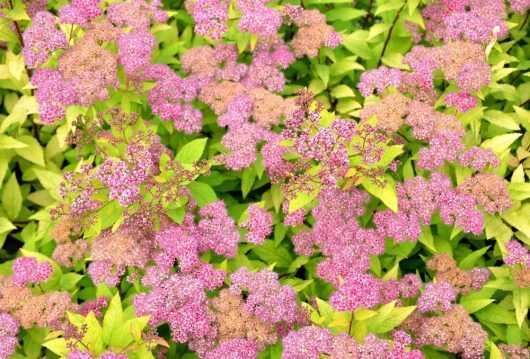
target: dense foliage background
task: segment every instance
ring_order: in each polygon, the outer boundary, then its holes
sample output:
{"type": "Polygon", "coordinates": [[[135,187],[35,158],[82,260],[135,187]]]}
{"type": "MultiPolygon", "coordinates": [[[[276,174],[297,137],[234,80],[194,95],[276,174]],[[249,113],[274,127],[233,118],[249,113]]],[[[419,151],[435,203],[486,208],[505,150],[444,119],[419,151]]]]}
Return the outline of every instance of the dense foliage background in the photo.
{"type": "Polygon", "coordinates": [[[134,0],[1,0],[0,13],[0,358],[288,358],[529,358],[530,254],[530,61],[529,0],[291,0],[192,0],[184,1],[134,0]]]}

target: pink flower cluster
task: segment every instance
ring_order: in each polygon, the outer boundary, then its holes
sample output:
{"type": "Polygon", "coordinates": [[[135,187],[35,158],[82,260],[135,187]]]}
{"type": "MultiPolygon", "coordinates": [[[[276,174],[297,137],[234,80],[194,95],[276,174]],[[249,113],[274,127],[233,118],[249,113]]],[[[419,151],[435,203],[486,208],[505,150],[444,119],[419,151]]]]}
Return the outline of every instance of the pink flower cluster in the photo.
{"type": "Polygon", "coordinates": [[[427,283],[424,289],[417,302],[418,308],[422,313],[429,312],[440,311],[444,312],[450,310],[452,306],[452,302],[456,299],[456,295],[451,284],[446,282],[438,282],[434,283],[427,283]]]}
{"type": "Polygon", "coordinates": [[[320,359],[322,354],[331,359],[358,358],[377,358],[400,359],[420,359],[424,358],[423,354],[418,350],[406,351],[405,348],[411,344],[411,337],[407,334],[401,331],[394,332],[393,336],[394,340],[391,348],[388,341],[378,338],[372,333],[368,334],[364,339],[364,344],[358,344],[355,340],[345,333],[341,333],[338,335],[333,335],[329,329],[315,326],[306,326],[297,331],[292,331],[284,338],[282,342],[284,349],[282,355],[282,359],[320,359]]]}
{"type": "MultiPolygon", "coordinates": [[[[454,40],[463,40],[486,44],[496,37],[502,37],[506,35],[509,30],[503,20],[507,17],[504,1],[500,0],[483,1],[481,0],[466,0],[462,1],[446,0],[442,0],[438,3],[431,4],[422,9],[422,14],[425,20],[426,29],[429,34],[433,34],[436,39],[440,39],[446,42],[454,40]]],[[[520,10],[523,8],[517,4],[516,8],[520,10]]]]}
{"type": "Polygon", "coordinates": [[[59,15],[59,20],[61,24],[75,24],[81,26],[87,26],[90,21],[102,15],[102,11],[99,7],[100,0],[72,0],[72,2],[63,6],[60,10],[59,15]]]}
{"type": "Polygon", "coordinates": [[[56,50],[67,46],[67,42],[66,35],[61,31],[56,28],[55,18],[50,12],[42,11],[36,14],[32,20],[32,25],[26,29],[23,35],[24,47],[22,50],[22,54],[28,67],[32,68],[47,62],[52,52],[56,50]]]}
{"type": "Polygon", "coordinates": [[[374,216],[374,221],[381,236],[394,238],[398,243],[407,240],[416,240],[420,233],[419,224],[429,224],[433,214],[438,210],[444,223],[461,227],[467,232],[478,234],[482,232],[484,219],[483,214],[475,208],[477,204],[474,198],[466,194],[461,193],[452,188],[450,180],[444,175],[440,173],[432,173],[430,182],[421,177],[410,179],[397,186],[399,211],[397,214],[390,211],[377,212],[374,216]],[[411,232],[411,226],[415,229],[411,232]]]}
{"type": "Polygon", "coordinates": [[[249,231],[246,235],[246,239],[249,243],[258,244],[258,245],[263,243],[265,238],[272,233],[272,217],[270,213],[257,205],[252,204],[248,207],[247,212],[249,217],[246,221],[241,224],[241,227],[246,229],[249,231]]]}
{"type": "Polygon", "coordinates": [[[242,267],[237,271],[231,274],[231,281],[230,292],[236,294],[241,294],[243,291],[247,294],[244,306],[244,310],[255,315],[262,321],[272,323],[283,323],[292,324],[300,320],[301,314],[296,299],[297,295],[292,287],[285,285],[282,286],[278,281],[278,273],[264,269],[255,273],[251,273],[246,267],[242,267]]]}
{"type": "Polygon", "coordinates": [[[508,266],[512,267],[518,264],[525,266],[530,269],[530,251],[526,248],[519,242],[515,240],[510,240],[506,245],[507,254],[504,259],[504,261],[508,266]]]}
{"type": "Polygon", "coordinates": [[[18,342],[17,334],[19,329],[19,324],[17,320],[9,314],[0,312],[0,358],[9,358],[14,352],[16,346],[18,342]]]}
{"type": "Polygon", "coordinates": [[[530,8],[530,0],[509,0],[510,6],[512,10],[513,11],[518,13],[523,14],[530,8]]]}
{"type": "Polygon", "coordinates": [[[210,324],[213,320],[213,315],[208,308],[208,302],[203,285],[199,280],[188,274],[173,274],[157,286],[152,288],[149,293],[141,293],[134,297],[133,302],[137,316],[150,315],[150,325],[157,325],[167,322],[171,328],[173,340],[182,343],[198,338],[204,337],[210,333],[212,329],[210,324]]]}
{"type": "Polygon", "coordinates": [[[49,262],[38,263],[36,259],[32,257],[18,257],[14,262],[12,267],[13,273],[12,279],[15,284],[19,286],[26,286],[28,282],[33,283],[38,283],[47,281],[53,272],[53,268],[49,262]]]}

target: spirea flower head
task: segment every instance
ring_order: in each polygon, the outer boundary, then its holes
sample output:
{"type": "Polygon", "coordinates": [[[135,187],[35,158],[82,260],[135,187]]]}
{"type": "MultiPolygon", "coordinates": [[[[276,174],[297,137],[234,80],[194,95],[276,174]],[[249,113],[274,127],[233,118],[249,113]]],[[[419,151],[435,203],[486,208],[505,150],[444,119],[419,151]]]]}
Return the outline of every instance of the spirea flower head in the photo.
{"type": "Polygon", "coordinates": [[[56,28],[55,22],[55,18],[50,12],[42,11],[36,14],[32,20],[32,25],[28,28],[26,30],[23,35],[24,46],[22,52],[26,65],[31,68],[35,67],[48,61],[51,53],[56,50],[67,46],[66,34],[56,28]]]}
{"type": "Polygon", "coordinates": [[[59,72],[55,70],[46,68],[47,69],[36,69],[31,78],[31,83],[37,87],[35,94],[38,104],[39,118],[43,123],[50,124],[63,118],[65,114],[64,108],[77,102],[75,88],[72,83],[62,78],[59,72]]]}
{"type": "Polygon", "coordinates": [[[119,60],[124,67],[126,73],[131,74],[149,64],[153,48],[156,44],[156,40],[150,33],[143,31],[136,32],[126,33],[120,35],[117,41],[119,60]]]}
{"type": "Polygon", "coordinates": [[[241,224],[241,227],[249,230],[246,236],[247,241],[254,244],[262,244],[265,238],[272,233],[272,215],[262,208],[256,205],[252,204],[248,208],[247,212],[249,217],[246,221],[241,224]]]}
{"type": "Polygon", "coordinates": [[[198,76],[191,76],[187,78],[182,78],[176,74],[168,67],[164,66],[162,71],[156,77],[157,83],[155,87],[149,91],[148,97],[153,113],[159,116],[162,120],[169,121],[173,121],[175,129],[188,133],[199,132],[202,126],[202,113],[191,105],[191,101],[197,97],[199,89],[205,85],[209,80],[206,78],[198,76]]]}
{"type": "Polygon", "coordinates": [[[333,293],[330,298],[330,303],[333,308],[340,311],[354,311],[361,307],[369,309],[375,307],[381,301],[379,288],[382,283],[369,274],[364,274],[353,271],[351,274],[344,278],[344,281],[336,292],[333,293]]]}
{"type": "Polygon", "coordinates": [[[369,70],[362,73],[358,87],[359,90],[363,96],[368,96],[375,92],[378,94],[383,94],[388,86],[399,87],[403,80],[403,75],[402,71],[396,69],[392,69],[382,66],[373,70],[369,70]]]}
{"type": "Polygon", "coordinates": [[[463,183],[458,186],[458,191],[459,191],[468,195],[475,199],[479,205],[483,206],[486,211],[491,214],[504,212],[512,207],[512,202],[506,185],[506,181],[500,176],[492,173],[481,173],[465,179],[463,183]]]}
{"type": "Polygon", "coordinates": [[[203,207],[199,212],[202,217],[197,226],[196,234],[199,240],[199,250],[202,252],[210,249],[214,250],[217,254],[229,257],[236,257],[237,247],[240,240],[240,234],[233,219],[229,217],[224,201],[220,200],[203,207]]]}
{"type": "Polygon", "coordinates": [[[100,16],[101,16],[102,12],[99,6],[101,0],[72,0],[72,2],[63,6],[60,10],[59,15],[59,21],[63,24],[75,24],[80,26],[84,26],[88,25],[89,21],[100,16]]]}
{"type": "Polygon", "coordinates": [[[426,6],[422,11],[426,24],[427,31],[445,42],[464,39],[471,42],[476,42],[485,44],[489,43],[492,38],[505,36],[507,32],[507,27],[503,21],[506,16],[504,1],[498,0],[489,1],[471,0],[464,1],[444,1],[426,6]]]}
{"type": "Polygon", "coordinates": [[[341,38],[339,34],[335,32],[332,26],[326,24],[325,16],[317,10],[303,10],[294,18],[294,22],[300,27],[291,42],[291,46],[296,57],[299,58],[306,55],[311,58],[317,56],[318,50],[323,46],[337,47],[341,42],[341,38]]]}
{"type": "Polygon", "coordinates": [[[220,358],[233,359],[253,359],[257,357],[258,351],[257,346],[252,340],[240,339],[234,339],[222,342],[220,346],[206,354],[205,359],[216,359],[220,358]]]}
{"type": "Polygon", "coordinates": [[[504,259],[504,261],[507,265],[512,267],[518,264],[527,265],[525,266],[530,267],[530,251],[526,248],[519,242],[515,240],[510,240],[506,245],[507,254],[504,259]]]}
{"type": "Polygon", "coordinates": [[[325,354],[330,352],[332,348],[333,335],[328,329],[315,326],[306,326],[297,331],[292,331],[282,339],[283,348],[282,359],[317,359],[321,357],[321,354],[325,354]]]}
{"type": "Polygon", "coordinates": [[[481,148],[476,146],[467,150],[459,155],[458,160],[459,164],[463,166],[469,167],[476,171],[481,171],[488,167],[499,167],[501,163],[499,158],[495,155],[492,149],[488,148],[481,148]]]}
{"type": "Polygon", "coordinates": [[[266,6],[267,1],[253,0],[237,0],[236,6],[241,12],[241,17],[239,21],[238,28],[241,31],[245,31],[262,36],[270,36],[276,34],[282,23],[282,18],[275,10],[266,6]]]}
{"type": "Polygon", "coordinates": [[[13,269],[13,282],[20,286],[26,286],[27,282],[34,283],[39,283],[48,280],[52,273],[53,269],[50,263],[46,262],[38,263],[36,259],[32,257],[19,257],[14,261],[12,271],[13,269]]]}
{"type": "Polygon", "coordinates": [[[459,112],[465,112],[477,106],[477,99],[469,93],[463,92],[454,92],[449,94],[445,98],[445,103],[449,106],[454,106],[459,112]]]}
{"type": "Polygon", "coordinates": [[[485,342],[488,337],[487,332],[482,329],[479,323],[474,322],[465,309],[462,306],[454,304],[450,310],[442,314],[429,317],[424,317],[418,313],[411,316],[402,324],[401,329],[411,333],[413,337],[413,342],[416,346],[433,345],[452,353],[460,353],[462,357],[468,359],[479,358],[483,356],[485,342]]]}
{"type": "Polygon", "coordinates": [[[99,285],[105,282],[108,286],[112,287],[116,286],[120,281],[121,276],[125,273],[125,268],[122,266],[118,266],[114,265],[111,261],[107,260],[100,260],[89,263],[87,272],[91,277],[94,284],[99,285]]]}
{"type": "Polygon", "coordinates": [[[7,313],[0,312],[0,358],[9,358],[14,352],[16,346],[18,342],[17,334],[19,329],[19,324],[17,320],[13,317],[7,313]]]}
{"type": "Polygon", "coordinates": [[[202,283],[190,275],[173,274],[159,285],[151,289],[150,293],[143,293],[139,294],[133,298],[133,302],[137,316],[150,315],[150,325],[157,325],[167,321],[172,332],[172,338],[179,343],[183,343],[197,338],[201,338],[210,333],[210,326],[214,318],[207,305],[207,298],[202,283]]]}
{"type": "Polygon", "coordinates": [[[272,323],[282,323],[294,324],[298,319],[300,310],[296,300],[296,293],[293,288],[287,285],[280,285],[278,278],[278,274],[269,270],[265,269],[255,273],[251,273],[247,268],[243,267],[231,275],[231,282],[230,291],[235,294],[240,294],[243,290],[248,293],[244,306],[244,310],[257,316],[261,321],[272,323]]]}
{"type": "Polygon", "coordinates": [[[68,354],[67,359],[94,359],[94,357],[90,352],[81,350],[75,349],[68,354]]]}
{"type": "Polygon", "coordinates": [[[228,29],[226,22],[228,21],[228,15],[229,1],[223,0],[186,0],[186,7],[192,16],[196,23],[195,28],[195,32],[203,36],[207,36],[214,40],[219,40],[222,38],[222,34],[228,29]]]}
{"type": "Polygon", "coordinates": [[[110,4],[107,9],[108,20],[117,26],[122,27],[130,26],[135,31],[148,31],[151,23],[151,19],[157,22],[163,22],[167,21],[168,17],[167,13],[160,9],[161,5],[161,1],[153,0],[149,3],[144,0],[129,0],[110,4]]]}
{"type": "Polygon", "coordinates": [[[456,298],[456,294],[450,284],[446,282],[438,282],[436,283],[427,283],[424,290],[420,296],[418,300],[418,308],[422,313],[429,312],[437,311],[439,310],[444,312],[450,310],[453,302],[456,298]]]}
{"type": "Polygon", "coordinates": [[[530,9],[530,0],[509,0],[510,6],[512,10],[513,11],[522,14],[524,14],[529,7],[530,9]]]}

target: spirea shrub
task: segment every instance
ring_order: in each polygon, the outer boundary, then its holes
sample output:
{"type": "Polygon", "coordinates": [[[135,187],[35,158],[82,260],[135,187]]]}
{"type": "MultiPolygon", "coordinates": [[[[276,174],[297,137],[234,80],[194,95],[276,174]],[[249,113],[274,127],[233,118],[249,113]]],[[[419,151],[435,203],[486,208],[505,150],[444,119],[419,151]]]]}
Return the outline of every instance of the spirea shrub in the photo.
{"type": "Polygon", "coordinates": [[[0,358],[124,359],[128,358],[309,359],[529,358],[530,256],[530,39],[530,0],[182,0],[4,0],[0,5],[0,358]]]}

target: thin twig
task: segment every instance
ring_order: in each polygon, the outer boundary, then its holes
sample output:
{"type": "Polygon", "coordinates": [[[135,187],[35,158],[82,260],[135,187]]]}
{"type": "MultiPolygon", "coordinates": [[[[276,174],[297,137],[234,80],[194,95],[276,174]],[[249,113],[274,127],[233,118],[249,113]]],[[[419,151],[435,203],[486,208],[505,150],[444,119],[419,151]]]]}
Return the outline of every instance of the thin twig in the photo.
{"type": "Polygon", "coordinates": [[[366,29],[368,22],[368,20],[372,18],[371,10],[373,5],[373,0],[370,0],[370,1],[368,5],[367,13],[363,19],[362,25],[362,29],[366,29]]]}
{"type": "Polygon", "coordinates": [[[404,4],[401,7],[397,12],[395,17],[391,26],[383,47],[378,63],[378,67],[380,66],[382,62],[382,58],[383,58],[390,40],[392,34],[395,26],[400,15],[406,5],[408,0],[405,0],[404,4]]]}

